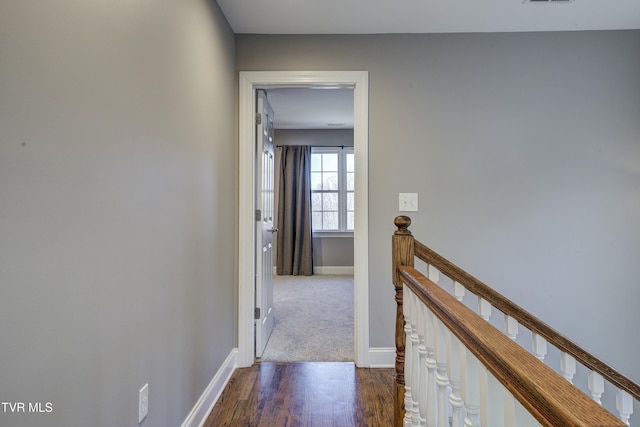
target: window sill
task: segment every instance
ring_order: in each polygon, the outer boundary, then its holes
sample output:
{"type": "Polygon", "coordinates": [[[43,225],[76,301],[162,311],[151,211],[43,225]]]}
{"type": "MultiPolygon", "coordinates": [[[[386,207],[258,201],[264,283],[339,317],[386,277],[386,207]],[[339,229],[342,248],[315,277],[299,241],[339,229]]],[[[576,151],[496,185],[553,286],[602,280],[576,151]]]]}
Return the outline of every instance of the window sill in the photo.
{"type": "Polygon", "coordinates": [[[344,232],[338,231],[312,231],[312,238],[353,238],[354,234],[353,231],[348,231],[344,232]]]}

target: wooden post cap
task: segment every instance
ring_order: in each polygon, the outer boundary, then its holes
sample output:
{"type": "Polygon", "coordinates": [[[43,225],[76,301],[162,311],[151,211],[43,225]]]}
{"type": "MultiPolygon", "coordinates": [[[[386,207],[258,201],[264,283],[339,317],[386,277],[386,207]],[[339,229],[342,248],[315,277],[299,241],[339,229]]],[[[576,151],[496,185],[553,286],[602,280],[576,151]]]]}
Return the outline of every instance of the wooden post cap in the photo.
{"type": "Polygon", "coordinates": [[[411,218],[407,216],[397,216],[394,220],[394,224],[396,225],[397,229],[395,233],[396,234],[409,234],[410,236],[411,232],[408,229],[411,223],[411,218]]]}

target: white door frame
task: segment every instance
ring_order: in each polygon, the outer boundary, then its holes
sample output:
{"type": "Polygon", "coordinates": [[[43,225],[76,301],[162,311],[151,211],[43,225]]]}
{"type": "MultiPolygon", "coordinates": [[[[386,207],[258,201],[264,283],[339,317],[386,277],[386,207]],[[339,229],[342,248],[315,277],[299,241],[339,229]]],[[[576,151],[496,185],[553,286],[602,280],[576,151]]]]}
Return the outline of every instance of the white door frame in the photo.
{"type": "Polygon", "coordinates": [[[369,367],[369,343],[368,230],[368,71],[245,71],[239,73],[239,177],[238,224],[239,228],[238,279],[238,346],[237,363],[239,367],[251,366],[255,359],[254,325],[255,283],[255,141],[255,90],[282,87],[304,87],[339,86],[353,88],[354,96],[355,206],[354,257],[354,288],[355,364],[360,367],[369,367]]]}

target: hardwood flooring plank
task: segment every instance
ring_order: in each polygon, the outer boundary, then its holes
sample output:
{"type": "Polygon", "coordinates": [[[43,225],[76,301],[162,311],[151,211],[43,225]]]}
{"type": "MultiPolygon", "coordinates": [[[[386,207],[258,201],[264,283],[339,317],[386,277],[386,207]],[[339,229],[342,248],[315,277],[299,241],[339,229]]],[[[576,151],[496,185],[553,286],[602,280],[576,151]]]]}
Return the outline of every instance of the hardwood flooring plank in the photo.
{"type": "Polygon", "coordinates": [[[205,423],[204,427],[239,426],[260,427],[264,426],[307,427],[391,426],[393,422],[393,369],[376,369],[356,368],[353,363],[314,362],[292,363],[262,362],[250,367],[236,370],[205,423]]]}

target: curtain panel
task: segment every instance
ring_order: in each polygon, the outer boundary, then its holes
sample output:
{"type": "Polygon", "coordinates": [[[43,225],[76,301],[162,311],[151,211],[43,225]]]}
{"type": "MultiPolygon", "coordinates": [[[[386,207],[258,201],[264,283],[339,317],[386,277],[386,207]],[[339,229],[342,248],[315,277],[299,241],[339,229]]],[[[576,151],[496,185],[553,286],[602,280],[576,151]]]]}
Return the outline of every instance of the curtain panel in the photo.
{"type": "Polygon", "coordinates": [[[309,276],[313,274],[312,248],[311,199],[310,177],[311,159],[311,146],[288,146],[284,145],[281,149],[278,207],[277,259],[276,270],[278,275],[300,275],[309,276]]]}

